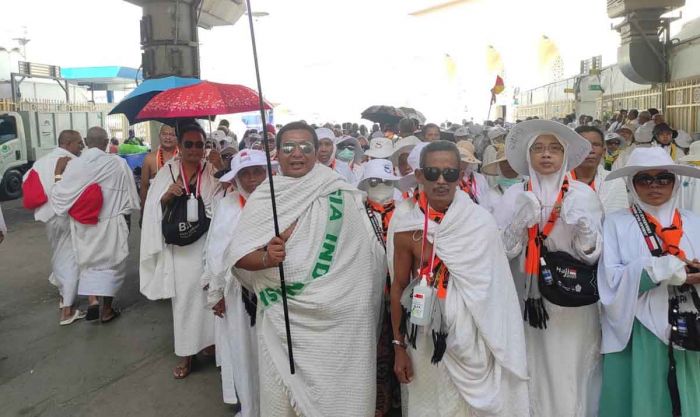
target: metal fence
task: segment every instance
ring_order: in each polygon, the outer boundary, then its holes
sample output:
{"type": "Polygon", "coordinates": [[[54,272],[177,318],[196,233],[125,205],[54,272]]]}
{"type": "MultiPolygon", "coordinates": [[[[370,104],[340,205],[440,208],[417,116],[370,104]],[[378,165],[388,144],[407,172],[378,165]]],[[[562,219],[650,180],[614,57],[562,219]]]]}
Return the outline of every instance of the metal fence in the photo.
{"type": "MultiPolygon", "coordinates": [[[[700,132],[700,76],[691,79],[679,80],[663,85],[656,85],[649,89],[604,95],[597,100],[596,118],[606,120],[616,111],[623,109],[643,109],[656,108],[665,113],[666,120],[673,128],[684,130],[692,134],[700,132]]],[[[547,119],[558,117],[574,112],[575,108],[575,102],[571,100],[517,106],[515,112],[517,120],[535,116],[547,119]]]]}

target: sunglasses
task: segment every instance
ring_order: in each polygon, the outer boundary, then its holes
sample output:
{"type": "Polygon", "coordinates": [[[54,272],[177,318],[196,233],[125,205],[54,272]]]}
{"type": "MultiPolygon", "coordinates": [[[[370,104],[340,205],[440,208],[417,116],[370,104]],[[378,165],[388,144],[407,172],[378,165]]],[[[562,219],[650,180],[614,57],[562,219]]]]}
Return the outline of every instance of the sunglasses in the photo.
{"type": "Polygon", "coordinates": [[[385,180],[380,178],[368,178],[368,183],[370,187],[375,187],[381,184],[387,185],[391,185],[393,181],[389,180],[385,180]]]}
{"type": "Polygon", "coordinates": [[[204,142],[199,141],[195,142],[189,141],[185,141],[184,140],[183,145],[185,149],[190,149],[194,147],[197,149],[203,149],[205,145],[204,142]]]}
{"type": "Polygon", "coordinates": [[[353,151],[355,150],[354,146],[352,144],[349,144],[345,145],[339,145],[337,146],[338,150],[342,150],[349,149],[353,151]]]}
{"type": "Polygon", "coordinates": [[[441,174],[445,181],[450,183],[458,181],[459,179],[460,170],[456,168],[446,168],[442,169],[434,167],[426,167],[421,169],[424,176],[428,181],[432,182],[436,181],[440,178],[441,174]]]}
{"type": "Polygon", "coordinates": [[[299,143],[295,142],[286,142],[281,145],[281,149],[282,153],[287,154],[291,154],[297,149],[301,150],[302,154],[312,154],[315,150],[313,143],[309,142],[303,142],[299,143]]]}
{"type": "Polygon", "coordinates": [[[530,147],[530,152],[536,154],[543,154],[546,150],[551,154],[564,154],[564,147],[560,144],[553,143],[547,145],[541,144],[535,144],[530,147]]]}
{"type": "Polygon", "coordinates": [[[676,179],[675,174],[669,172],[665,172],[654,176],[647,174],[638,174],[633,177],[633,184],[645,187],[649,187],[653,184],[656,184],[660,186],[668,186],[674,184],[676,179]]]}

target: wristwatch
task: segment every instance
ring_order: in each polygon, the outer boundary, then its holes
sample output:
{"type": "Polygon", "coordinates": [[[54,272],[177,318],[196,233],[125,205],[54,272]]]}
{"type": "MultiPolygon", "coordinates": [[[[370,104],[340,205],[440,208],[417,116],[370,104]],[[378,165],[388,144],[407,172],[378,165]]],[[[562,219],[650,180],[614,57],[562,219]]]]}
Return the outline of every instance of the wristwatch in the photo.
{"type": "Polygon", "coordinates": [[[63,179],[63,175],[61,174],[56,174],[58,175],[54,175],[54,181],[57,182],[63,179]]]}

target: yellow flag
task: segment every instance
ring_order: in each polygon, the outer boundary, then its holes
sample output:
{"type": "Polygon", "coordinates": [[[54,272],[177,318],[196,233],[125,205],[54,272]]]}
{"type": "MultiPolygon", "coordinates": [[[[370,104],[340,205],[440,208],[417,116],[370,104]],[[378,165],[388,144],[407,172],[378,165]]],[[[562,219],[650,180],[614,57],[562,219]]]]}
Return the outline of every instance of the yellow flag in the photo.
{"type": "Polygon", "coordinates": [[[448,80],[453,82],[456,77],[457,73],[457,67],[456,63],[452,57],[448,54],[445,54],[445,57],[444,62],[448,80]]]}
{"type": "Polygon", "coordinates": [[[488,72],[492,74],[494,73],[499,75],[503,73],[504,67],[502,59],[500,54],[492,45],[488,45],[486,52],[486,60],[487,68],[488,72]]]}
{"type": "Polygon", "coordinates": [[[562,60],[557,45],[549,38],[543,34],[539,44],[538,51],[538,62],[540,71],[545,72],[552,69],[552,68],[556,62],[562,60]]]}

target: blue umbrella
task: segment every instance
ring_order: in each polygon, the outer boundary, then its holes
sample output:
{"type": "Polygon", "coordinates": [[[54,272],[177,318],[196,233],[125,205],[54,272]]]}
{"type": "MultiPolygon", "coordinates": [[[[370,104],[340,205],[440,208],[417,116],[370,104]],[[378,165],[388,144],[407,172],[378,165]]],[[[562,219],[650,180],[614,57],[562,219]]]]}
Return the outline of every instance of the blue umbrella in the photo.
{"type": "Polygon", "coordinates": [[[149,79],[143,82],[133,90],[126,96],[111,110],[109,114],[124,114],[130,124],[134,124],[136,116],[149,101],[160,92],[174,88],[187,86],[199,83],[202,80],[195,78],[186,78],[173,76],[163,78],[149,79]]]}

